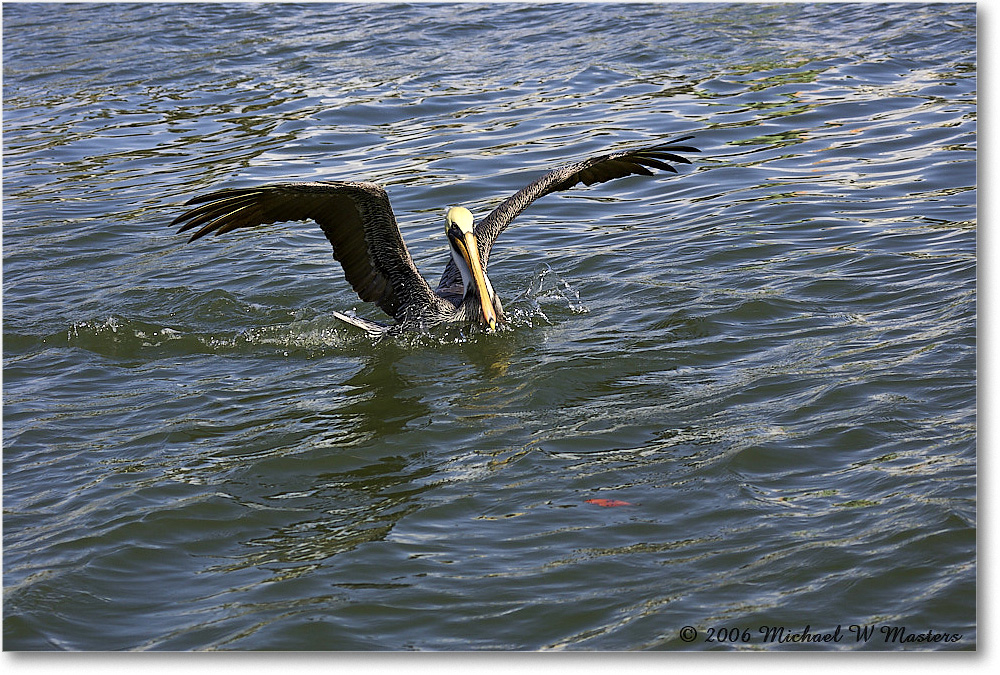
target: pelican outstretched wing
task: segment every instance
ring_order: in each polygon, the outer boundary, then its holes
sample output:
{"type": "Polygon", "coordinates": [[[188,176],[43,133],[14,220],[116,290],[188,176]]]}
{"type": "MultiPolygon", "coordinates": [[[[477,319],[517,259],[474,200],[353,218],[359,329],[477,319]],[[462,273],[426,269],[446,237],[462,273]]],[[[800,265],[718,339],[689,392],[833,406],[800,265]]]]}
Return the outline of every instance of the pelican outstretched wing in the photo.
{"type": "Polygon", "coordinates": [[[192,198],[185,206],[196,206],[175,219],[170,225],[183,224],[179,232],[197,229],[188,241],[193,241],[211,233],[222,234],[238,228],[278,222],[312,220],[319,224],[333,247],[334,256],[341,264],[346,278],[362,300],[375,303],[389,315],[397,318],[411,305],[421,306],[433,301],[433,291],[417,270],[403,241],[386,192],[377,184],[360,182],[305,182],[272,184],[249,188],[226,189],[192,198]]]}
{"type": "MultiPolygon", "coordinates": [[[[544,175],[501,203],[495,210],[475,226],[475,233],[479,243],[479,251],[483,266],[487,264],[493,244],[497,238],[512,221],[535,200],[552,192],[566,190],[580,183],[587,186],[634,174],[654,176],[652,169],[661,169],[676,173],[676,169],[670,163],[691,163],[677,152],[700,152],[697,148],[679,144],[694,137],[685,136],[661,145],[614,152],[594,157],[558,168],[544,175]]],[[[453,261],[448,263],[438,288],[452,287],[460,278],[460,274],[453,261]]]]}

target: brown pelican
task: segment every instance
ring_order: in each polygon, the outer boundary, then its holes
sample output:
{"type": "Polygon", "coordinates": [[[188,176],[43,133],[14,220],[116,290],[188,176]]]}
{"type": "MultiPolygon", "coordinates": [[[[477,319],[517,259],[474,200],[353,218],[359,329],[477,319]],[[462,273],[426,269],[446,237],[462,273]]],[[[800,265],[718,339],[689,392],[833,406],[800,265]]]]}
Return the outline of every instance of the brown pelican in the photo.
{"type": "MultiPolygon", "coordinates": [[[[502,305],[485,270],[495,240],[519,213],[539,197],[583,183],[587,186],[634,174],[653,175],[651,168],[677,172],[669,162],[691,163],[676,152],[698,152],[697,148],[679,144],[693,136],[686,136],[665,144],[603,154],[550,171],[500,204],[492,213],[475,225],[471,211],[456,205],[446,213],[446,235],[452,253],[436,290],[419,274],[404,243],[385,190],[375,183],[330,181],[269,184],[250,188],[225,189],[193,198],[184,205],[198,205],[178,217],[170,225],[183,224],[178,233],[197,228],[189,242],[210,233],[221,234],[237,228],[286,221],[313,220],[319,225],[332,245],[334,258],[341,263],[345,276],[362,300],[375,303],[396,321],[399,330],[422,329],[445,322],[477,323],[491,332],[505,320],[502,305]]],[[[337,318],[377,335],[390,328],[367,320],[334,312],[337,318]]]]}

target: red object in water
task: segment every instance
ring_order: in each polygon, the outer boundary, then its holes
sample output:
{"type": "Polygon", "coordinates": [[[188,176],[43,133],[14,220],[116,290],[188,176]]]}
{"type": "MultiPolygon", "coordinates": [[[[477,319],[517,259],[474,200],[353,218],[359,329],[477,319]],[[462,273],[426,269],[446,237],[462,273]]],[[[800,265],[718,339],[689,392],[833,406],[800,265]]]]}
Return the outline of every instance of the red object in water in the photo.
{"type": "Polygon", "coordinates": [[[631,505],[631,503],[626,501],[600,498],[591,499],[585,500],[588,503],[604,507],[614,507],[631,505]]]}

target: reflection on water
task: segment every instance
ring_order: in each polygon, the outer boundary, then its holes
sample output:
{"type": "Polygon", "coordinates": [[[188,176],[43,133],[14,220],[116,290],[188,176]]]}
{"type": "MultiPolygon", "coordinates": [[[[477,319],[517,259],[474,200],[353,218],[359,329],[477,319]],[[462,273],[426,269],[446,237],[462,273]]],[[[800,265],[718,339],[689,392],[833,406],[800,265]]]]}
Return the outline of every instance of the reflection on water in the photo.
{"type": "MultiPolygon", "coordinates": [[[[960,641],[929,648],[975,647],[975,419],[976,119],[975,6],[967,4],[597,4],[579,5],[5,5],[4,10],[4,624],[7,649],[794,649],[798,646],[682,641],[679,627],[782,625],[824,631],[856,622],[962,634],[960,641]],[[440,231],[444,207],[463,203],[480,219],[505,198],[559,163],[692,133],[702,153],[682,176],[630,178],[539,199],[498,241],[490,275],[513,321],[497,335],[457,327],[375,341],[332,318],[335,310],[385,320],[353,295],[317,226],[298,222],[247,230],[205,246],[188,246],[168,226],[188,197],[211,188],[288,180],[375,180],[384,183],[418,269],[435,280],[448,256],[440,231]]],[[[874,640],[822,646],[849,650],[918,648],[874,640]]]]}

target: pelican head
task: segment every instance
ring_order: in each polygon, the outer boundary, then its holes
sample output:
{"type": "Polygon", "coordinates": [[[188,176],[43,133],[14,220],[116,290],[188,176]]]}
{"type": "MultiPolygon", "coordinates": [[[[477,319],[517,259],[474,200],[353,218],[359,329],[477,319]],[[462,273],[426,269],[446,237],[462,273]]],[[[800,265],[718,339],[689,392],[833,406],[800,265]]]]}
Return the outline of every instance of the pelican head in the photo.
{"type": "Polygon", "coordinates": [[[465,207],[451,207],[446,214],[446,232],[454,260],[462,276],[465,297],[467,298],[474,288],[481,310],[481,321],[491,331],[495,329],[499,319],[499,304],[490,281],[483,266],[479,255],[478,242],[473,229],[473,214],[465,207]]]}

